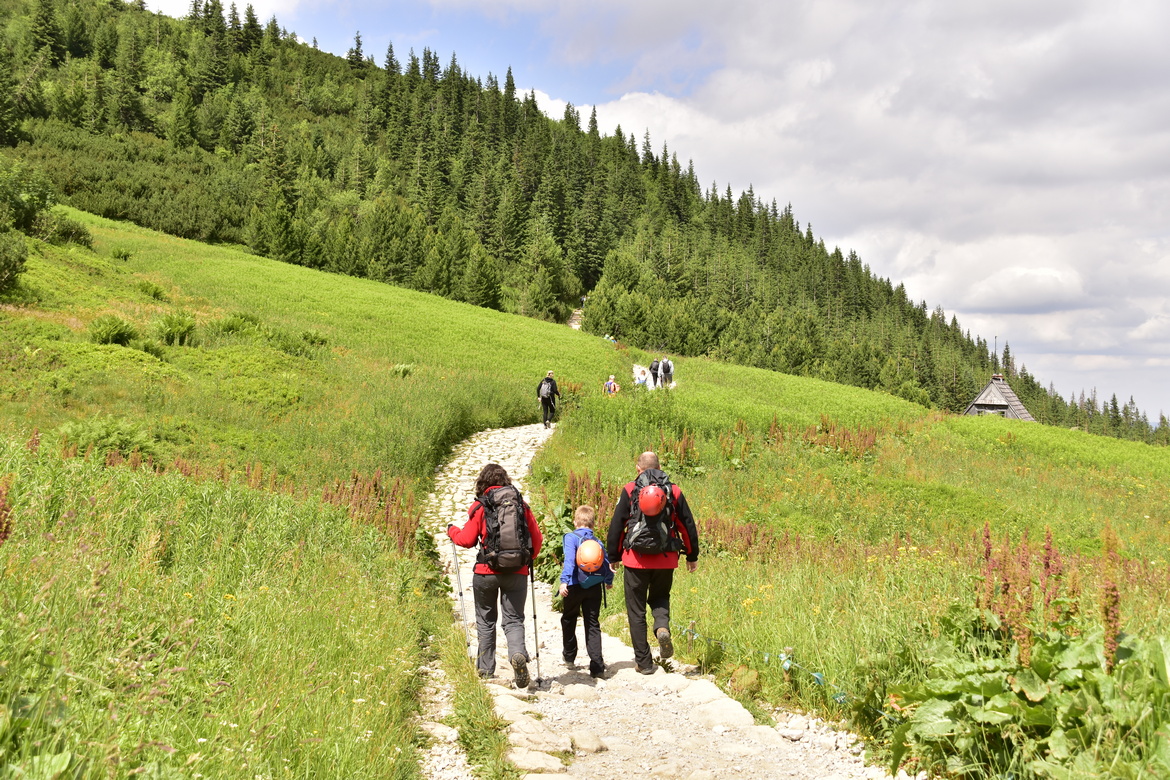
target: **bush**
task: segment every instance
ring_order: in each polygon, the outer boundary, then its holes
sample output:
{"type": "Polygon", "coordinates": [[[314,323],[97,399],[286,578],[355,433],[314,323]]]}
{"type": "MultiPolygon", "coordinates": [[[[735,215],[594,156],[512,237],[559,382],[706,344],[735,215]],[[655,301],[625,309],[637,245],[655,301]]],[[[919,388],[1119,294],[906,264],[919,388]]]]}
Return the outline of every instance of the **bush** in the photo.
{"type": "Polygon", "coordinates": [[[38,216],[55,203],[55,195],[47,179],[37,172],[29,169],[21,162],[10,164],[0,157],[0,202],[11,217],[12,227],[25,232],[31,232],[38,216]]]}
{"type": "Polygon", "coordinates": [[[137,285],[137,289],[149,297],[159,301],[165,302],[169,299],[164,289],[160,286],[148,280],[140,280],[137,285]]]}
{"type": "Polygon", "coordinates": [[[81,223],[59,214],[48,212],[42,212],[34,221],[33,232],[37,237],[49,243],[58,245],[72,243],[89,248],[93,247],[93,238],[87,228],[81,223]]]}
{"type": "Polygon", "coordinates": [[[194,340],[196,325],[194,318],[190,314],[183,312],[174,312],[164,315],[155,326],[156,333],[160,341],[169,346],[178,345],[182,346],[191,345],[194,340]]]}
{"type": "Polygon", "coordinates": [[[17,232],[0,233],[0,292],[12,287],[15,283],[19,274],[23,272],[27,256],[27,246],[23,236],[17,232]]]}
{"type": "Polygon", "coordinates": [[[165,360],[166,353],[163,345],[156,341],[147,339],[137,345],[140,350],[160,360],[165,360]]]}
{"type": "Polygon", "coordinates": [[[90,337],[96,344],[113,344],[125,346],[138,337],[137,331],[133,325],[120,317],[110,314],[95,319],[89,326],[90,337]]]}
{"type": "Polygon", "coordinates": [[[111,250],[111,257],[116,260],[127,261],[132,257],[132,252],[124,248],[115,248],[111,250]]]}
{"type": "Polygon", "coordinates": [[[95,454],[104,455],[115,450],[128,458],[134,451],[145,457],[155,455],[154,439],[146,431],[128,420],[106,416],[66,423],[58,429],[58,434],[66,445],[76,445],[79,453],[84,453],[92,448],[95,454]]]}

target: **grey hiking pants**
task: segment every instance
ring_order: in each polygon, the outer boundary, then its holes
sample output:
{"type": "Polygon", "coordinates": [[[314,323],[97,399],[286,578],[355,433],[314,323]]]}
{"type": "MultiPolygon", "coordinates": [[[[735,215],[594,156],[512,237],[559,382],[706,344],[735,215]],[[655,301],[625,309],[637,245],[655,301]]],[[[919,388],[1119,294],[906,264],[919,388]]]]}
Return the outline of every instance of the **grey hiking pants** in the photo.
{"type": "Polygon", "coordinates": [[[472,578],[478,642],[476,666],[478,671],[489,676],[494,674],[496,665],[496,622],[502,610],[502,627],[507,642],[509,658],[518,652],[528,658],[525,646],[523,611],[526,603],[527,589],[527,575],[517,574],[476,574],[472,578]]]}
{"type": "Polygon", "coordinates": [[[673,583],[674,569],[639,569],[626,566],[622,568],[627,615],[635,661],[640,669],[650,668],[653,663],[652,652],[647,638],[646,611],[649,605],[653,619],[653,628],[655,632],[660,628],[669,627],[670,591],[673,583]]]}

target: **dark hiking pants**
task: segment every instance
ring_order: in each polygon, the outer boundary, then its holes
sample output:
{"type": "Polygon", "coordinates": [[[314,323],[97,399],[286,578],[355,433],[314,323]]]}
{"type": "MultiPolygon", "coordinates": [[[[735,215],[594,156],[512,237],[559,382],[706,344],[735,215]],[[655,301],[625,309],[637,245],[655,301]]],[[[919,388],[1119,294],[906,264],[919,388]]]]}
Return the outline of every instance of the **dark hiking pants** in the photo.
{"type": "Polygon", "coordinates": [[[569,661],[574,661],[578,653],[578,645],[576,628],[579,612],[583,617],[586,650],[590,661],[590,673],[599,674],[604,670],[602,650],[602,634],[600,626],[600,614],[604,584],[600,584],[587,588],[575,584],[568,587],[568,594],[564,597],[561,623],[563,639],[563,657],[569,661]]]}
{"type": "Polygon", "coordinates": [[[555,414],[555,401],[551,400],[542,400],[543,423],[547,425],[552,421],[555,414]]]}
{"type": "Polygon", "coordinates": [[[639,668],[646,669],[652,665],[653,660],[647,636],[646,611],[648,605],[652,614],[654,631],[664,627],[669,628],[670,591],[672,586],[674,569],[639,569],[626,566],[623,571],[627,616],[635,660],[639,668]]]}
{"type": "Polygon", "coordinates": [[[489,676],[494,674],[496,665],[496,627],[497,619],[502,611],[502,627],[507,642],[509,658],[518,652],[528,658],[525,646],[523,614],[527,593],[527,575],[515,574],[477,574],[473,576],[473,588],[478,644],[476,666],[479,671],[489,676]]]}

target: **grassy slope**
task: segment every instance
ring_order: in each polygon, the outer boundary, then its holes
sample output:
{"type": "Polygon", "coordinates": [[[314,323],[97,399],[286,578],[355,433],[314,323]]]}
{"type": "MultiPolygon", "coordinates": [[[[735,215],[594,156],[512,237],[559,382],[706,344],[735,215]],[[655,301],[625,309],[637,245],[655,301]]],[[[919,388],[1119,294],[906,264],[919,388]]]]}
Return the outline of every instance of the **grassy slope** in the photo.
{"type": "MultiPolygon", "coordinates": [[[[24,305],[0,312],[0,351],[6,357],[0,379],[3,423],[24,437],[33,425],[52,432],[69,419],[114,413],[148,431],[161,460],[179,455],[210,467],[259,461],[309,490],[356,470],[406,477],[421,491],[452,443],[476,429],[536,420],[535,383],[548,368],[586,388],[566,405],[573,411],[536,466],[546,491],[557,496],[569,474],[600,473],[606,496],[630,477],[632,457],[648,447],[669,453],[712,543],[699,573],[676,588],[676,618],[700,618],[706,632],[760,650],[795,647],[801,659],[847,685],[861,684],[852,671],[858,658],[893,651],[952,603],[971,602],[975,561],[963,543],[988,520],[997,536],[1029,529],[1035,541],[1051,525],[1065,550],[1094,552],[1104,518],[1118,526],[1130,556],[1147,560],[1144,602],[1130,590],[1122,607],[1148,629],[1164,629],[1165,553],[1170,516],[1170,451],[1000,419],[932,417],[924,409],[881,394],[698,359],[677,361],[677,393],[600,398],[601,380],[649,358],[559,326],[499,314],[381,285],[276,263],[225,247],[208,247],[74,212],[96,235],[96,252],[40,246],[16,300],[24,305]],[[210,340],[202,347],[168,347],[166,363],[135,350],[88,344],[83,329],[98,314],[116,310],[146,331],[163,312],[193,311],[202,331],[231,312],[246,311],[294,340],[306,329],[325,335],[327,348],[293,356],[262,339],[210,340]],[[874,437],[858,457],[841,452],[833,439],[809,442],[822,418],[874,437]],[[744,549],[752,527],[806,538],[762,549],[744,549]],[[162,303],[139,288],[144,279],[161,286],[171,300],[162,303]],[[389,370],[402,362],[416,365],[406,379],[389,370]],[[132,253],[126,262],[109,259],[115,248],[132,253]]],[[[765,674],[765,695],[817,701],[818,691],[765,674]]],[[[19,555],[35,555],[41,537],[28,536],[19,555]]]]}

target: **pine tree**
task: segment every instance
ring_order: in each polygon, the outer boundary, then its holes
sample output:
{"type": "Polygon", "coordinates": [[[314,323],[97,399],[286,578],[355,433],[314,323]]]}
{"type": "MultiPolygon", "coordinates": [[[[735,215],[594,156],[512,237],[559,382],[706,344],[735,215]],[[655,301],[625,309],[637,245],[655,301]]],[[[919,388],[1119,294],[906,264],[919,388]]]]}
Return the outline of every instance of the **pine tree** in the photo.
{"type": "Polygon", "coordinates": [[[0,47],[0,145],[9,146],[15,146],[23,137],[21,126],[22,119],[17,102],[13,98],[16,86],[12,73],[12,67],[11,56],[6,49],[0,47]]]}
{"type": "Polygon", "coordinates": [[[51,64],[57,64],[63,59],[65,49],[62,34],[52,0],[37,0],[30,31],[30,37],[33,51],[39,51],[46,48],[49,52],[51,64]]]}
{"type": "Polygon", "coordinates": [[[190,91],[186,84],[181,84],[177,87],[172,107],[173,118],[169,129],[168,138],[175,147],[186,148],[195,144],[197,140],[197,127],[194,102],[191,97],[190,91]]]}
{"type": "Polygon", "coordinates": [[[245,13],[244,20],[241,31],[241,42],[240,46],[243,53],[248,53],[259,47],[263,37],[263,30],[252,4],[248,3],[245,8],[245,13]]]}
{"type": "Polygon", "coordinates": [[[354,45],[347,51],[346,60],[350,67],[353,71],[360,74],[364,71],[365,65],[365,59],[362,47],[362,39],[360,31],[356,31],[354,39],[354,45]]]}

